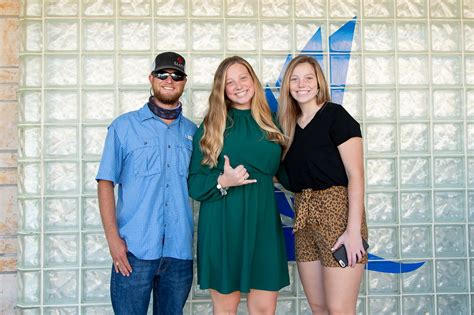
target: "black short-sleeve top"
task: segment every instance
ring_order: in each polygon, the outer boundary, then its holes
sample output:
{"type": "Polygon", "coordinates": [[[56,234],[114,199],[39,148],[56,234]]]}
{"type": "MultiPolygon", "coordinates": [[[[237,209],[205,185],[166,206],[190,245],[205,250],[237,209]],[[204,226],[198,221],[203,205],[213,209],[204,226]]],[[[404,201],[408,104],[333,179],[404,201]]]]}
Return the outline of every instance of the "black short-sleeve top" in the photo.
{"type": "Polygon", "coordinates": [[[290,189],[294,192],[300,192],[304,189],[310,188],[316,190],[326,189],[335,186],[348,186],[348,180],[342,160],[337,147],[341,144],[353,137],[362,137],[359,124],[341,105],[329,102],[327,102],[322,107],[304,129],[296,123],[294,138],[290,148],[283,162],[286,171],[289,179],[290,189]]]}

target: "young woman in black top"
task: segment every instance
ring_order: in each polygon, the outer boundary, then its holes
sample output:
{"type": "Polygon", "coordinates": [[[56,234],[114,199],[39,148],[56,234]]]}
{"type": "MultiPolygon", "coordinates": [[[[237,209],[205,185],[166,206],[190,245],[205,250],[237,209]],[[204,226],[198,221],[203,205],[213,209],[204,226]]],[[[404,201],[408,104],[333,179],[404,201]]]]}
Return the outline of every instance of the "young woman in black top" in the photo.
{"type": "Polygon", "coordinates": [[[298,56],[291,61],[286,70],[280,92],[278,119],[289,143],[283,155],[283,168],[286,172],[288,178],[280,177],[281,183],[295,193],[295,205],[296,217],[294,225],[297,266],[306,296],[314,314],[355,314],[358,292],[367,258],[362,239],[367,240],[368,234],[365,217],[364,200],[364,179],[362,139],[359,125],[340,104],[330,103],[330,94],[327,82],[318,63],[311,56],[298,56]],[[341,268],[331,253],[343,245],[346,249],[349,268],[341,268]]]}

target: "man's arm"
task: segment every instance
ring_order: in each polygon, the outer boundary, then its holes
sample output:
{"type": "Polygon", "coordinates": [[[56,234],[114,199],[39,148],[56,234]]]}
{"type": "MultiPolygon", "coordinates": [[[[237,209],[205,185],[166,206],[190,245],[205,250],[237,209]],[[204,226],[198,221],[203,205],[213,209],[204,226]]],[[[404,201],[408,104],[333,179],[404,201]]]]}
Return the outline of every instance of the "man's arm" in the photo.
{"type": "Polygon", "coordinates": [[[113,182],[106,180],[98,180],[98,196],[100,213],[105,233],[106,238],[108,242],[109,250],[114,263],[115,271],[121,273],[125,276],[129,276],[132,270],[127,257],[127,246],[124,240],[119,236],[117,224],[115,204],[114,187],[113,182]]]}

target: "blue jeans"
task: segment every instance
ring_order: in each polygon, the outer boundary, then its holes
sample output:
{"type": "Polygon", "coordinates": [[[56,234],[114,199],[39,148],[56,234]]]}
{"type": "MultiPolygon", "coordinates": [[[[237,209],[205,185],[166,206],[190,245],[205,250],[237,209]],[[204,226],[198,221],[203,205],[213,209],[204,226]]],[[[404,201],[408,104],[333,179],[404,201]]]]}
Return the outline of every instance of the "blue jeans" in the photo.
{"type": "Polygon", "coordinates": [[[133,254],[127,253],[128,259],[133,271],[128,278],[120,273],[116,273],[113,265],[110,285],[112,305],[115,314],[120,315],[143,315],[147,314],[151,293],[153,290],[153,315],[168,315],[181,314],[189,293],[192,282],[192,260],[182,260],[173,258],[165,257],[155,260],[143,260],[136,258],[133,254]]]}

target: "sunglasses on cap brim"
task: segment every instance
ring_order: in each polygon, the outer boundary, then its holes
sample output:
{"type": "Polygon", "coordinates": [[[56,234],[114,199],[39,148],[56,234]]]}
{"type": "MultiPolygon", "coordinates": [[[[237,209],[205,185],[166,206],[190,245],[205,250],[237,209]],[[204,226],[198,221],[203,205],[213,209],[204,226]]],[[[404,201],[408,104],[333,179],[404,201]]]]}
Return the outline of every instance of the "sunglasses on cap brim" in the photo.
{"type": "Polygon", "coordinates": [[[155,71],[151,73],[153,77],[157,78],[160,80],[165,80],[169,77],[171,77],[173,81],[183,81],[186,77],[186,75],[180,73],[174,72],[169,73],[167,72],[162,71],[160,72],[155,72],[155,71]]]}

